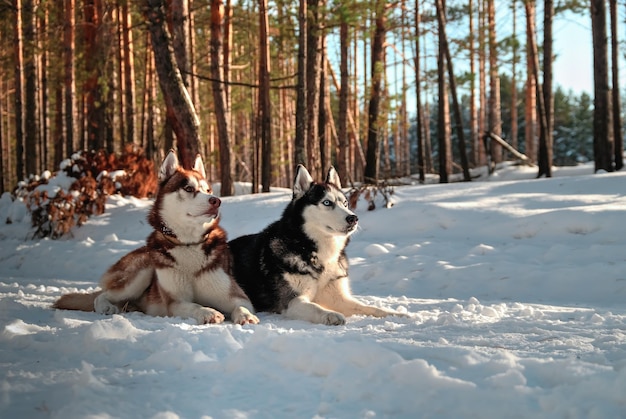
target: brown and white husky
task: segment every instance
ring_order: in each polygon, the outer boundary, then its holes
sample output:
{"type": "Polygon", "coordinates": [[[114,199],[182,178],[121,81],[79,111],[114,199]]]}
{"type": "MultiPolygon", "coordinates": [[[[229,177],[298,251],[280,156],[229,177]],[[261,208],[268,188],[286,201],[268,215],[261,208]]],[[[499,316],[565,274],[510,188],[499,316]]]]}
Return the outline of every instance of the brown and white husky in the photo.
{"type": "Polygon", "coordinates": [[[198,155],[193,170],[186,170],[181,167],[175,153],[171,150],[160,167],[159,188],[155,202],[147,218],[154,230],[147,239],[146,245],[129,253],[108,269],[101,279],[101,290],[93,293],[74,293],[63,295],[52,307],[61,309],[93,311],[104,314],[113,314],[126,311],[137,311],[156,316],[173,316],[195,319],[199,324],[223,322],[225,312],[235,324],[259,323],[249,298],[234,280],[232,274],[232,262],[225,231],[219,226],[219,215],[220,199],[213,195],[207,180],[202,159],[198,155]]]}

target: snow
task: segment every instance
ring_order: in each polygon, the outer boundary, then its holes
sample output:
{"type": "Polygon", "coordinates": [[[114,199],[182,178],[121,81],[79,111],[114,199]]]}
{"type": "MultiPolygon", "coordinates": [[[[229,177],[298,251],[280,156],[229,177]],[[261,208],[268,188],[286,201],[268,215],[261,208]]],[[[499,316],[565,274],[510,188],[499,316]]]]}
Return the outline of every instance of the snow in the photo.
{"type": "MultiPolygon", "coordinates": [[[[138,313],[110,316],[50,309],[50,304],[64,292],[96,290],[100,275],[121,256],[142,244],[150,229],[145,220],[152,201],[110,196],[105,214],[94,217],[67,238],[33,240],[27,212],[5,195],[0,200],[0,220],[12,219],[12,224],[0,224],[0,417],[105,418],[125,417],[166,418],[435,418],[601,418],[626,417],[626,254],[623,243],[626,236],[626,172],[593,174],[589,165],[575,168],[556,168],[552,179],[533,179],[537,170],[506,166],[488,181],[395,187],[392,207],[368,212],[362,200],[356,210],[361,223],[348,248],[353,293],[368,303],[406,313],[409,317],[349,317],[346,326],[331,327],[289,320],[277,315],[260,313],[260,325],[197,325],[179,318],[155,318],[138,313]]],[[[278,189],[268,194],[242,195],[222,199],[222,224],[232,238],[257,231],[278,217],[290,198],[290,191],[278,189]]]]}

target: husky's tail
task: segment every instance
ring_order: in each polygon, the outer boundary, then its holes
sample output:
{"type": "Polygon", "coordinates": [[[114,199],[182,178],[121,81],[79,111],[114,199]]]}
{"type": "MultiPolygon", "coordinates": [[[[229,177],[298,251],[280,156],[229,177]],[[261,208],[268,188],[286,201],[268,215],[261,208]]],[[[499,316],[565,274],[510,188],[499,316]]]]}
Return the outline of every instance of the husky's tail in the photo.
{"type": "Polygon", "coordinates": [[[92,293],[72,293],[66,294],[62,296],[54,303],[52,307],[57,309],[70,310],[78,310],[82,311],[91,312],[95,311],[94,308],[94,302],[97,296],[103,292],[101,291],[97,291],[92,293]]]}

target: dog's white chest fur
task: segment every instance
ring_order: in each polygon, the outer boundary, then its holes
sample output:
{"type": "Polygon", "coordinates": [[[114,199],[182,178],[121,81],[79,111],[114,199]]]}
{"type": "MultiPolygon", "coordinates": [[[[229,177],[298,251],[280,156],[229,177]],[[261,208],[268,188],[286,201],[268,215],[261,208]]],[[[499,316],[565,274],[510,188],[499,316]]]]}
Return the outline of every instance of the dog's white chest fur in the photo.
{"type": "Polygon", "coordinates": [[[202,251],[201,244],[197,245],[189,246],[177,246],[169,250],[169,253],[175,258],[175,269],[183,274],[188,275],[190,278],[197,273],[211,261],[208,259],[206,254],[202,251]]]}
{"type": "Polygon", "coordinates": [[[316,278],[309,275],[287,274],[283,277],[298,294],[306,297],[311,301],[315,301],[317,294],[327,287],[330,281],[346,276],[347,272],[339,265],[339,258],[346,241],[345,237],[336,237],[330,236],[321,242],[317,241],[318,251],[313,255],[317,260],[310,263],[323,267],[322,273],[316,278]]]}
{"type": "Polygon", "coordinates": [[[202,250],[201,245],[195,246],[179,246],[170,250],[170,254],[176,259],[173,267],[157,269],[157,273],[161,287],[172,295],[184,295],[188,300],[202,305],[213,306],[218,305],[219,301],[229,294],[230,278],[221,268],[207,269],[212,261],[202,250]]]}

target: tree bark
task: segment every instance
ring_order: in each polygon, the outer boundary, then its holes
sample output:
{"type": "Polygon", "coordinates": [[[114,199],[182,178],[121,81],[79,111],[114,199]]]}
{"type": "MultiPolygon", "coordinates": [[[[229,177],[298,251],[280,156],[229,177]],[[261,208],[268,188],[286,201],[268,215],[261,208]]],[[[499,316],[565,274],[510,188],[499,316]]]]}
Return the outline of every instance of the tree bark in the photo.
{"type": "Polygon", "coordinates": [[[298,42],[297,68],[296,105],[296,126],[295,133],[294,164],[307,164],[308,160],[308,156],[306,144],[307,120],[307,105],[306,101],[307,89],[307,83],[306,72],[308,59],[307,54],[307,35],[308,30],[307,11],[307,6],[308,0],[300,0],[298,14],[299,29],[298,42]]]}
{"type": "Polygon", "coordinates": [[[325,41],[323,37],[321,40],[322,46],[320,69],[320,83],[318,104],[319,108],[318,113],[318,145],[320,152],[320,167],[322,170],[326,170],[331,166],[330,145],[330,137],[328,127],[330,117],[327,111],[326,103],[329,96],[327,81],[327,61],[325,49],[325,41]]]}
{"type": "Polygon", "coordinates": [[[384,46],[386,31],[386,13],[384,0],[377,0],[375,14],[375,23],[374,34],[372,42],[371,63],[371,91],[368,112],[368,121],[367,142],[366,163],[364,173],[364,177],[367,182],[377,183],[379,174],[380,144],[379,133],[380,128],[379,115],[380,104],[382,97],[382,83],[384,55],[385,53],[384,46]]]}
{"type": "Polygon", "coordinates": [[[321,54],[320,47],[321,41],[322,25],[320,15],[320,8],[323,4],[323,0],[308,0],[307,8],[308,12],[307,33],[306,94],[306,129],[307,167],[314,178],[317,178],[321,171],[320,163],[319,134],[319,109],[321,66],[321,54]]]}
{"type": "Polygon", "coordinates": [[[262,165],[261,176],[262,192],[269,192],[271,183],[271,161],[272,151],[271,118],[270,83],[269,76],[270,72],[269,49],[268,5],[266,0],[259,0],[259,26],[260,30],[259,35],[259,111],[260,133],[262,148],[262,165]]]}
{"type": "MultiPolygon", "coordinates": [[[[537,129],[537,98],[536,94],[537,90],[536,86],[537,82],[534,75],[534,53],[531,48],[526,48],[526,68],[527,76],[525,90],[525,147],[526,155],[533,161],[537,155],[536,151],[537,129]]],[[[531,22],[534,29],[535,15],[535,6],[533,2],[528,1],[524,1],[526,8],[526,20],[531,22]]],[[[531,46],[534,42],[535,34],[528,31],[529,25],[527,25],[526,38],[526,44],[531,46]]]]}
{"type": "Polygon", "coordinates": [[[65,0],[65,15],[63,32],[64,68],[64,93],[65,111],[64,115],[65,135],[65,151],[67,156],[75,150],[74,139],[74,120],[75,116],[74,107],[75,96],[76,92],[75,83],[74,50],[75,52],[75,0],[65,0]]]}
{"type": "Polygon", "coordinates": [[[611,43],[612,69],[612,108],[614,148],[615,170],[621,170],[624,166],[623,156],[624,150],[622,131],[621,104],[619,76],[619,54],[618,25],[617,0],[609,0],[611,27],[611,43]]]}
{"type": "Polygon", "coordinates": [[[49,49],[47,45],[50,41],[48,38],[48,31],[50,7],[45,7],[38,14],[38,18],[39,25],[37,28],[37,48],[39,52],[38,69],[37,74],[39,85],[37,101],[37,114],[39,130],[38,140],[39,158],[39,166],[38,171],[41,172],[48,168],[49,161],[49,139],[50,135],[49,118],[49,88],[48,84],[49,54],[49,49]]]}
{"type": "Polygon", "coordinates": [[[459,155],[460,155],[464,181],[471,181],[471,177],[469,171],[469,166],[466,149],[466,144],[463,129],[461,112],[457,94],[456,84],[447,37],[445,30],[445,22],[444,9],[442,5],[442,0],[436,0],[437,16],[441,32],[439,38],[442,45],[448,72],[448,76],[450,85],[450,89],[453,103],[453,112],[455,120],[455,127],[459,144],[459,155]]]}
{"type": "Polygon", "coordinates": [[[234,187],[232,179],[232,168],[230,150],[230,134],[229,117],[227,116],[226,99],[223,80],[223,38],[222,34],[224,14],[224,5],[222,0],[211,0],[211,27],[210,50],[210,69],[212,80],[211,84],[212,88],[219,147],[220,167],[221,191],[221,196],[230,196],[234,194],[234,187]]]}
{"type": "Polygon", "coordinates": [[[543,50],[544,54],[543,61],[543,78],[542,91],[545,116],[541,118],[545,119],[545,124],[540,125],[538,164],[539,171],[537,177],[545,176],[551,178],[553,138],[553,109],[554,107],[552,89],[552,25],[554,10],[552,0],[544,0],[544,41],[543,50]]]}
{"type": "Polygon", "coordinates": [[[188,92],[183,82],[182,77],[173,52],[171,37],[166,25],[166,17],[163,0],[146,0],[145,15],[155,57],[155,64],[160,86],[168,109],[173,113],[171,121],[173,130],[176,136],[178,152],[183,167],[189,169],[193,167],[196,157],[199,152],[199,120],[188,92]]]}
{"type": "MultiPolygon", "coordinates": [[[[438,105],[437,128],[439,167],[439,183],[448,183],[452,164],[451,150],[450,118],[448,96],[448,91],[445,79],[445,71],[446,64],[444,27],[440,20],[438,23],[438,45],[437,68],[438,90],[438,105]]],[[[445,10],[445,3],[442,8],[445,10]]]]}
{"type": "Polygon", "coordinates": [[[512,13],[513,17],[512,30],[512,35],[514,39],[513,43],[511,81],[511,92],[510,113],[511,125],[510,140],[511,144],[514,149],[518,149],[518,117],[517,104],[518,100],[517,77],[518,50],[517,43],[517,1],[512,1],[512,13]]]}
{"type": "Polygon", "coordinates": [[[347,126],[348,119],[349,77],[348,61],[349,39],[349,29],[347,19],[345,6],[342,6],[340,13],[341,18],[340,29],[340,86],[338,104],[338,119],[337,123],[338,135],[338,147],[337,170],[345,183],[349,176],[348,170],[349,166],[349,142],[347,126]]]}
{"type": "MultiPolygon", "coordinates": [[[[54,154],[52,161],[53,167],[57,167],[64,157],[63,148],[64,144],[63,127],[63,93],[64,83],[61,82],[64,76],[61,70],[59,71],[58,76],[53,88],[55,99],[52,137],[54,154]]],[[[64,6],[63,2],[59,2],[54,5],[55,21],[62,22],[64,17],[64,6]]],[[[62,60],[64,60],[63,43],[60,43],[57,48],[54,49],[59,58],[59,66],[64,65],[62,60]]]]}
{"type": "Polygon", "coordinates": [[[125,110],[126,129],[125,136],[122,141],[124,143],[133,143],[136,141],[135,126],[136,115],[135,108],[135,100],[136,96],[135,87],[134,52],[132,32],[132,17],[129,11],[128,5],[128,1],[122,1],[121,10],[122,35],[123,53],[124,60],[123,64],[124,80],[124,92],[126,105],[125,110]]]}
{"type": "Polygon", "coordinates": [[[21,0],[14,0],[15,13],[14,28],[14,46],[15,68],[15,125],[16,147],[16,174],[18,181],[24,179],[24,144],[23,109],[23,50],[22,27],[22,4],[21,0]]]}
{"type": "Polygon", "coordinates": [[[539,80],[539,67],[538,50],[536,42],[536,34],[534,20],[529,17],[534,16],[533,6],[531,2],[525,0],[524,4],[527,18],[526,20],[528,39],[529,43],[528,48],[530,54],[529,61],[531,62],[532,72],[532,76],[536,90],[535,91],[535,97],[537,102],[540,130],[546,132],[548,128],[547,118],[545,108],[544,97],[539,80]]]}
{"type": "Polygon", "coordinates": [[[37,136],[38,126],[36,114],[36,86],[37,80],[36,71],[34,13],[34,7],[33,0],[24,0],[22,4],[23,34],[23,52],[24,74],[24,108],[25,112],[24,125],[24,147],[26,175],[37,174],[37,162],[38,158],[37,145],[37,136]]]}
{"type": "Polygon", "coordinates": [[[416,126],[417,148],[417,165],[419,181],[421,183],[425,183],[425,143],[423,121],[424,123],[424,113],[421,98],[422,94],[421,89],[422,80],[421,79],[421,61],[420,50],[421,28],[421,15],[420,2],[419,0],[415,0],[415,56],[414,60],[415,70],[416,98],[416,126]]]}
{"type": "Polygon", "coordinates": [[[105,108],[104,104],[106,100],[103,93],[100,79],[105,62],[102,58],[101,53],[101,49],[105,47],[101,39],[98,35],[102,21],[100,0],[85,0],[83,7],[84,19],[85,22],[84,27],[85,57],[86,69],[87,76],[84,88],[86,105],[87,143],[88,148],[92,150],[99,150],[105,148],[105,108]]]}
{"type": "MultiPolygon", "coordinates": [[[[488,39],[489,55],[489,77],[490,91],[488,107],[488,130],[499,136],[502,134],[500,82],[498,63],[498,52],[496,40],[495,11],[495,0],[487,0],[488,39]]],[[[491,157],[494,165],[502,161],[502,148],[498,143],[491,146],[491,157]]]]}
{"type": "Polygon", "coordinates": [[[593,47],[594,89],[594,107],[593,126],[594,148],[595,171],[603,170],[608,171],[613,171],[613,146],[610,134],[611,120],[610,91],[608,73],[608,53],[606,19],[606,5],[604,0],[591,0],[591,12],[593,47]]]}
{"type": "Polygon", "coordinates": [[[189,35],[187,20],[189,16],[189,0],[168,0],[172,3],[170,4],[171,18],[171,32],[172,44],[177,63],[180,71],[183,82],[187,89],[190,85],[189,78],[190,62],[187,50],[189,35]]]}

